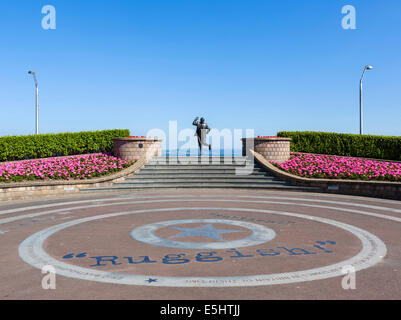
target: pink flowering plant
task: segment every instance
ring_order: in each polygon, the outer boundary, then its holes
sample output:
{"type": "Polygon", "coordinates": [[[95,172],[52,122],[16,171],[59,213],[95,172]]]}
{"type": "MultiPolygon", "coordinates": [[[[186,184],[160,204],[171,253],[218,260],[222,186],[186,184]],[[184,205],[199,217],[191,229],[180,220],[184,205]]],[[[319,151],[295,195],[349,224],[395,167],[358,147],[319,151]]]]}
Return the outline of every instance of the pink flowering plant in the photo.
{"type": "Polygon", "coordinates": [[[393,181],[401,182],[401,163],[381,161],[377,161],[365,159],[348,157],[326,155],[322,155],[299,153],[292,153],[290,159],[284,163],[280,163],[271,161],[272,164],[285,171],[298,176],[310,178],[342,179],[365,180],[393,181]]]}
{"type": "Polygon", "coordinates": [[[34,160],[29,160],[0,164],[0,182],[18,182],[36,180],[76,180],[89,179],[120,171],[132,165],[132,162],[125,161],[107,154],[90,154],[84,155],[49,158],[34,160]]]}

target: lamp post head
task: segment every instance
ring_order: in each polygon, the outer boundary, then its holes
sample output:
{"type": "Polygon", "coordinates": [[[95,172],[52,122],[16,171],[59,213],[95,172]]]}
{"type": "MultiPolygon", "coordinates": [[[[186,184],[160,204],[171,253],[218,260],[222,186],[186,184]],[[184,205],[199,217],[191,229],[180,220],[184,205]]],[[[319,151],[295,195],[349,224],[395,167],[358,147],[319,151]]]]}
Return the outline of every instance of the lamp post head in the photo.
{"type": "Polygon", "coordinates": [[[369,70],[374,69],[372,68],[374,67],[369,65],[364,68],[367,70],[369,70]]]}
{"type": "Polygon", "coordinates": [[[33,77],[35,84],[36,87],[38,87],[38,81],[37,83],[36,73],[33,71],[29,71],[28,74],[31,74],[33,77]]]}

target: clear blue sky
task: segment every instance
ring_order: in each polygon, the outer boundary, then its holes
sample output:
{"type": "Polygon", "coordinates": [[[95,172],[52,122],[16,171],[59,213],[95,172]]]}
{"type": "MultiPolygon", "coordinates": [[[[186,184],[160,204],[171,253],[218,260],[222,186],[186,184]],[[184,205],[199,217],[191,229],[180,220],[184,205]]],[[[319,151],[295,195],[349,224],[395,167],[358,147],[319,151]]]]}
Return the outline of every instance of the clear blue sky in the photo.
{"type": "Polygon", "coordinates": [[[282,0],[278,1],[232,0],[106,0],[45,0],[1,0],[0,5],[0,27],[1,31],[0,54],[1,67],[0,82],[0,135],[34,134],[34,89],[32,77],[26,73],[31,69],[36,70],[40,86],[40,133],[127,128],[135,135],[144,135],[152,128],[168,129],[168,120],[177,120],[180,128],[189,128],[195,116],[204,116],[212,128],[255,128],[255,135],[274,135],[280,130],[304,130],[359,133],[358,85],[363,66],[371,63],[375,68],[365,76],[365,130],[367,134],[401,135],[401,0],[376,1],[370,0],[282,0]],[[42,5],[54,5],[57,11],[57,29],[46,31],[41,28],[42,5]],[[355,5],[357,16],[357,30],[345,30],[341,27],[342,7],[348,4],[355,5]]]}

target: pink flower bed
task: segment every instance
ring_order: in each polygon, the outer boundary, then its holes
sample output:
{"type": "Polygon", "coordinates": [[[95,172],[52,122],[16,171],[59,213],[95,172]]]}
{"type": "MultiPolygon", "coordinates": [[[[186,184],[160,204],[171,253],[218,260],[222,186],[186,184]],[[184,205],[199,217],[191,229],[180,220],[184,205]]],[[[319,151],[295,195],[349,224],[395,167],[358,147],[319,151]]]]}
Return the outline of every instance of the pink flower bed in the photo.
{"type": "Polygon", "coordinates": [[[0,164],[0,182],[18,182],[30,180],[73,180],[90,179],[122,170],[124,168],[129,167],[132,163],[120,159],[106,154],[89,154],[87,155],[71,156],[41,159],[37,160],[29,160],[0,164]]]}
{"type": "Polygon", "coordinates": [[[365,159],[347,157],[324,155],[292,153],[290,159],[284,163],[271,162],[272,164],[281,169],[292,174],[309,178],[347,179],[362,180],[375,180],[396,181],[401,182],[401,163],[392,162],[376,161],[365,159]]]}

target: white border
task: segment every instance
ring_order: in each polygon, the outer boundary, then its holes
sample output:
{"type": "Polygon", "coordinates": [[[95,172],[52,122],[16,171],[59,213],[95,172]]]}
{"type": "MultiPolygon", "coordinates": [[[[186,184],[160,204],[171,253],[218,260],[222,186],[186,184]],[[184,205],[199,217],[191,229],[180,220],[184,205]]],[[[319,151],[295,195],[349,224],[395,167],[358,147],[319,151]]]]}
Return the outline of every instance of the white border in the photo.
{"type": "Polygon", "coordinates": [[[189,219],[187,220],[171,220],[145,225],[134,229],[130,234],[133,239],[147,244],[166,247],[189,249],[221,249],[238,248],[250,246],[255,246],[270,241],[275,238],[276,233],[271,229],[261,225],[247,222],[229,220],[209,219],[189,219]],[[187,242],[173,241],[160,238],[154,235],[154,233],[157,229],[173,225],[182,224],[187,224],[190,223],[227,224],[242,227],[250,230],[254,233],[246,238],[232,241],[216,242],[187,242]]]}

